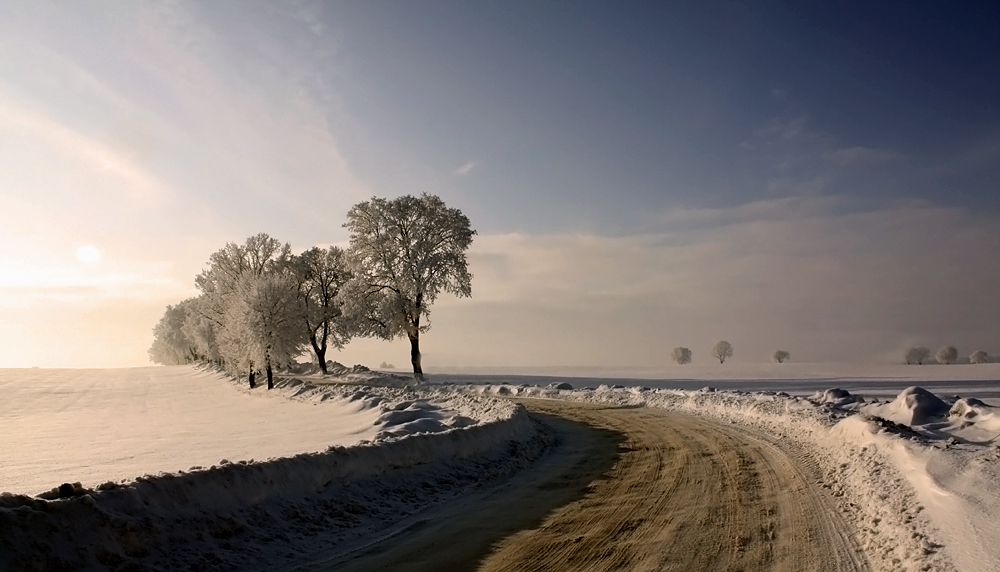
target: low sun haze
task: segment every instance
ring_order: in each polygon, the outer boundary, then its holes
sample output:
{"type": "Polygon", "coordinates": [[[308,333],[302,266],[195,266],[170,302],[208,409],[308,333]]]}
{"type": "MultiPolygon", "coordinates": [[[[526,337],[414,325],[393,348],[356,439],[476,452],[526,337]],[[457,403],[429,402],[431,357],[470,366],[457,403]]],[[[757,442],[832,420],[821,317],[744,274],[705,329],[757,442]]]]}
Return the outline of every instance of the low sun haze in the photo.
{"type": "MultiPolygon", "coordinates": [[[[264,231],[300,252],[313,246],[347,245],[346,216],[352,205],[371,198],[432,193],[464,213],[478,232],[468,253],[472,297],[441,296],[431,309],[431,330],[421,339],[425,367],[670,366],[674,347],[691,348],[693,364],[709,366],[712,344],[727,339],[735,350],[729,363],[767,362],[776,350],[787,350],[793,362],[845,361],[899,363],[912,345],[1000,354],[1000,264],[1000,88],[995,73],[1000,63],[1000,8],[992,4],[938,5],[853,2],[834,6],[783,2],[616,3],[308,2],[5,3],[0,13],[0,367],[115,367],[147,365],[153,328],[167,306],[198,294],[193,279],[222,246],[264,231]]],[[[358,339],[328,358],[350,364],[408,363],[408,343],[358,339]]]]}

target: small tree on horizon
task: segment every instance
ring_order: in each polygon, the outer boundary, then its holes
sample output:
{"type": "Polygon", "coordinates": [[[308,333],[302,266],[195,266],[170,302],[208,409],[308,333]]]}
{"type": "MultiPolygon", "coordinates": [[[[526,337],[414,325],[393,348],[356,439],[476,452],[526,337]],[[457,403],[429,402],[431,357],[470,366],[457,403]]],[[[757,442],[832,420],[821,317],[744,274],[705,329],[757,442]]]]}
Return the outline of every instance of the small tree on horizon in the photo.
{"type": "Polygon", "coordinates": [[[952,364],[956,362],[958,357],[958,350],[953,346],[943,346],[936,352],[936,360],[941,364],[952,364]]]}
{"type": "Polygon", "coordinates": [[[672,350],[671,356],[673,360],[677,363],[682,365],[691,363],[692,359],[692,354],[691,350],[685,347],[677,347],[672,350]]]}
{"type": "Polygon", "coordinates": [[[930,358],[931,354],[930,350],[922,346],[917,347],[913,347],[908,350],[905,355],[907,365],[910,364],[922,365],[923,362],[930,358]]]}
{"type": "Polygon", "coordinates": [[[987,352],[980,350],[972,353],[969,357],[970,363],[975,364],[981,364],[988,363],[989,359],[987,352]]]}
{"type": "Polygon", "coordinates": [[[782,363],[790,358],[790,353],[786,351],[782,350],[777,350],[772,354],[771,359],[775,362],[782,363]]]}
{"type": "Polygon", "coordinates": [[[732,346],[728,341],[720,340],[715,344],[711,350],[711,355],[719,360],[721,365],[725,360],[733,355],[733,350],[732,346]]]}
{"type": "Polygon", "coordinates": [[[174,305],[168,305],[164,314],[153,330],[153,342],[148,353],[151,362],[166,365],[178,365],[195,362],[199,359],[197,345],[187,334],[184,330],[184,325],[188,318],[189,313],[196,299],[191,298],[174,305]]]}

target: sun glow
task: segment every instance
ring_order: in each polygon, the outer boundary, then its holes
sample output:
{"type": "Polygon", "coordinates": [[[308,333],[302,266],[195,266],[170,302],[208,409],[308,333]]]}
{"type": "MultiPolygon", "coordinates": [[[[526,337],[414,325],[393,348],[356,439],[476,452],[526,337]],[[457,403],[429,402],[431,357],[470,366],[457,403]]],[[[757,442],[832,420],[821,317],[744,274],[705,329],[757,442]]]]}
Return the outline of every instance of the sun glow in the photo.
{"type": "Polygon", "coordinates": [[[82,245],[76,249],[76,257],[81,263],[88,264],[94,264],[100,261],[101,257],[101,251],[96,247],[92,245],[82,245]]]}

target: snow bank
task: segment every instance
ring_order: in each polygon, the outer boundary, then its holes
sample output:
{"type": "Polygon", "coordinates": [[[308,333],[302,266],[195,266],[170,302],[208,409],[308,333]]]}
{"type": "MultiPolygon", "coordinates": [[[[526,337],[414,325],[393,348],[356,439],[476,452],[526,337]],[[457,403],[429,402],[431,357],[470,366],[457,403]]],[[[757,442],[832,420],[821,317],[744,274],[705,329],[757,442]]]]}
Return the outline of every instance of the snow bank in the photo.
{"type": "Polygon", "coordinates": [[[478,394],[521,395],[673,409],[743,426],[787,449],[822,487],[829,489],[842,513],[855,526],[863,548],[875,570],[929,570],[974,572],[1000,570],[995,548],[1000,545],[1000,528],[995,523],[1000,514],[1000,448],[994,445],[1000,426],[994,407],[974,398],[958,399],[952,404],[918,387],[907,388],[888,404],[873,403],[836,387],[807,398],[772,392],[718,391],[710,387],[697,391],[603,385],[591,390],[568,391],[545,387],[463,385],[458,390],[478,394]],[[991,439],[968,440],[961,435],[983,436],[995,428],[991,439]]]}
{"type": "Polygon", "coordinates": [[[481,397],[402,388],[338,385],[325,387],[288,377],[279,379],[272,394],[311,404],[337,399],[360,411],[374,411],[379,429],[373,440],[351,447],[334,446],[326,450],[261,461],[220,462],[208,468],[170,474],[146,475],[126,484],[108,482],[93,489],[67,483],[37,498],[7,493],[0,495],[0,569],[37,570],[118,567],[141,570],[271,569],[286,562],[286,554],[323,550],[382,530],[399,519],[482,483],[504,478],[537,458],[549,441],[520,405],[481,397]]]}

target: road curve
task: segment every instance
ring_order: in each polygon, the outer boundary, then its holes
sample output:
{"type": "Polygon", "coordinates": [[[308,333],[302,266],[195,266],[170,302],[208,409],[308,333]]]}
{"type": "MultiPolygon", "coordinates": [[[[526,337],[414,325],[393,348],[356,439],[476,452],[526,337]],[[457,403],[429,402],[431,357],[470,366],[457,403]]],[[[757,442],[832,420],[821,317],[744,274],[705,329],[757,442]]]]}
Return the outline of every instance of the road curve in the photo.
{"type": "Polygon", "coordinates": [[[636,571],[860,571],[870,567],[832,502],[785,452],[763,437],[736,426],[723,425],[680,413],[650,408],[625,408],[551,400],[522,400],[533,416],[556,432],[560,445],[548,456],[501,487],[462,497],[403,523],[383,539],[296,570],[391,570],[395,572],[441,570],[495,572],[631,570],[636,571]]]}
{"type": "Polygon", "coordinates": [[[720,571],[868,571],[868,565],[848,526],[828,499],[781,448],[737,426],[722,425],[684,414],[649,408],[608,408],[542,400],[524,403],[532,410],[564,416],[618,431],[626,436],[621,455],[607,477],[596,482],[585,497],[554,512],[541,526],[520,532],[503,540],[478,569],[484,572],[545,570],[720,571]]]}

